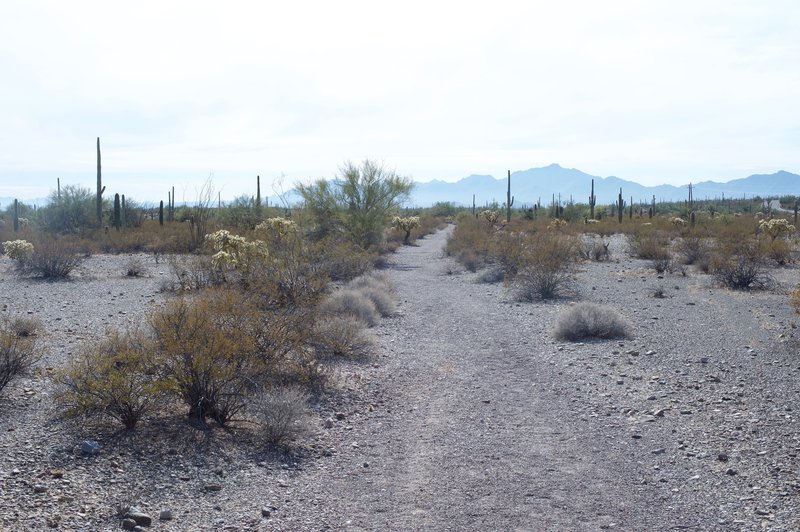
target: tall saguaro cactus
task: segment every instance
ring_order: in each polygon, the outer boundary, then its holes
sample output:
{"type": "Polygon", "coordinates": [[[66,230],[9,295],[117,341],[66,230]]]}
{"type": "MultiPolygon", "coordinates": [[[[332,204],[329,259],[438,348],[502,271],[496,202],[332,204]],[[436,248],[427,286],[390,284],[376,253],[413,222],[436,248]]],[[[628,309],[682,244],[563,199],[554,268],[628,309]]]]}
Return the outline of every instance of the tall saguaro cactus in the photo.
{"type": "Polygon", "coordinates": [[[624,211],[624,200],[622,194],[622,190],[620,187],[620,191],[618,197],[617,207],[618,223],[622,223],[624,211]]]}
{"type": "Polygon", "coordinates": [[[158,217],[159,221],[159,225],[162,226],[164,225],[164,204],[163,200],[160,200],[159,207],[159,212],[158,217]]]}
{"type": "Polygon", "coordinates": [[[119,231],[121,222],[121,209],[120,196],[117,192],[114,197],[113,218],[113,225],[116,230],[119,231]]]}
{"type": "Polygon", "coordinates": [[[257,210],[260,210],[261,206],[261,202],[260,183],[260,177],[261,176],[257,175],[257,190],[255,202],[255,206],[257,210]]]}
{"type": "Polygon", "coordinates": [[[19,204],[17,198],[16,200],[15,198],[14,203],[13,226],[14,232],[18,232],[20,227],[19,218],[19,204]]]}
{"type": "Polygon", "coordinates": [[[511,215],[511,208],[514,202],[514,198],[511,194],[511,173],[508,169],[508,177],[507,200],[506,204],[507,206],[507,223],[510,223],[511,215]]]}
{"type": "Polygon", "coordinates": [[[97,181],[96,204],[96,212],[98,224],[102,226],[102,195],[105,190],[105,186],[102,186],[101,167],[101,161],[100,138],[97,136],[97,181]]]}
{"type": "Polygon", "coordinates": [[[594,220],[594,211],[596,203],[596,198],[594,192],[594,181],[592,178],[591,183],[591,192],[589,198],[590,214],[590,218],[594,220]]]}

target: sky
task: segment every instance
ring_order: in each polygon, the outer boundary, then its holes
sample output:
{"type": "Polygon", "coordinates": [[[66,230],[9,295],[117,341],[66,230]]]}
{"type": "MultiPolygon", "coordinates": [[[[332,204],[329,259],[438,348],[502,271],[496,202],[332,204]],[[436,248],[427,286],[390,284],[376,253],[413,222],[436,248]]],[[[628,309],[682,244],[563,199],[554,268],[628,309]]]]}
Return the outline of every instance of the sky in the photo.
{"type": "Polygon", "coordinates": [[[224,2],[148,0],[134,2],[2,0],[0,14],[0,197],[46,197],[60,182],[94,189],[96,181],[95,138],[101,138],[104,183],[109,193],[119,192],[141,201],[159,201],[174,185],[178,201],[194,199],[208,180],[223,199],[255,194],[255,175],[261,175],[263,196],[289,190],[298,182],[335,177],[345,161],[378,160],[388,169],[420,181],[454,181],[471,174],[495,175],[556,163],[602,177],[612,175],[650,185],[729,180],[783,169],[800,173],[800,2],[776,0],[566,1],[424,1],[224,2]]]}

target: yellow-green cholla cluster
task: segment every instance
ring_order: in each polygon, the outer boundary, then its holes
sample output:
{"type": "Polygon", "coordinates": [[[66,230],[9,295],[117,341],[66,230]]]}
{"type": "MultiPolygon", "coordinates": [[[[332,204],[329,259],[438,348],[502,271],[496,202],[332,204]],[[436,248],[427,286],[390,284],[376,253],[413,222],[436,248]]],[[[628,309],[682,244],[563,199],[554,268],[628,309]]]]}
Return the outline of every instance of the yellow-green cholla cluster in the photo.
{"type": "Polygon", "coordinates": [[[206,236],[206,241],[209,242],[215,252],[212,256],[212,266],[217,270],[247,269],[252,265],[254,260],[267,258],[269,254],[265,243],[261,240],[249,241],[243,237],[233,234],[226,230],[219,230],[206,236]]]}
{"type": "Polygon", "coordinates": [[[793,234],[796,229],[794,225],[789,224],[788,220],[781,218],[777,218],[770,220],[764,220],[759,223],[759,229],[770,236],[773,241],[780,237],[787,236],[793,234]]]}
{"type": "Polygon", "coordinates": [[[419,226],[420,220],[418,216],[403,217],[395,216],[392,220],[392,226],[400,229],[407,232],[419,226]]]}
{"type": "Polygon", "coordinates": [[[5,252],[12,260],[23,261],[29,257],[30,257],[34,250],[34,245],[24,240],[14,240],[12,241],[7,241],[3,242],[3,248],[5,252]]]}
{"type": "Polygon", "coordinates": [[[481,216],[488,221],[488,222],[493,224],[497,222],[499,216],[497,211],[489,210],[485,210],[481,212],[481,216]]]}
{"type": "Polygon", "coordinates": [[[267,239],[271,238],[281,240],[292,234],[296,231],[297,227],[296,223],[294,221],[281,217],[276,217],[272,218],[269,218],[255,227],[256,235],[263,236],[267,239]]]}

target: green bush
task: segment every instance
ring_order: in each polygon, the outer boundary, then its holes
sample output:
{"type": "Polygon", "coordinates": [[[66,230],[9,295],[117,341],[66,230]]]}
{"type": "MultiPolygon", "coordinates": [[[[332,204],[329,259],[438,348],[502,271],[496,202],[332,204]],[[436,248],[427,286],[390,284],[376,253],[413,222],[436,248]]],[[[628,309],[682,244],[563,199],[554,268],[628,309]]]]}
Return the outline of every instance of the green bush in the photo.
{"type": "Polygon", "coordinates": [[[367,357],[372,351],[374,347],[374,339],[366,330],[363,322],[351,316],[346,315],[342,316],[323,316],[316,321],[311,333],[310,344],[314,350],[317,360],[329,360],[342,358],[347,359],[362,359],[367,357]]]}
{"type": "Polygon", "coordinates": [[[107,338],[86,346],[85,351],[64,370],[61,376],[62,388],[56,399],[62,404],[68,406],[71,413],[77,415],[101,415],[110,417],[120,422],[128,429],[133,429],[143,416],[150,412],[165,389],[165,384],[158,372],[158,360],[154,356],[152,343],[145,335],[137,331],[132,333],[113,333],[107,338]]]}

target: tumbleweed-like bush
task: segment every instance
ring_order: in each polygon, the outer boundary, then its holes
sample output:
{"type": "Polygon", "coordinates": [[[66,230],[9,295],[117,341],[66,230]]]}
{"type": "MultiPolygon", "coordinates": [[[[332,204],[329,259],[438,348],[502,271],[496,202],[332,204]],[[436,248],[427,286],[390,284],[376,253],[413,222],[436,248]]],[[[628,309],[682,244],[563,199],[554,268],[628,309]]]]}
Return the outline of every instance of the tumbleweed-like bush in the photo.
{"type": "Polygon", "coordinates": [[[29,327],[18,320],[2,320],[0,324],[0,392],[14,378],[28,371],[40,359],[35,331],[31,332],[29,327]]]}
{"type": "Polygon", "coordinates": [[[631,327],[625,318],[616,310],[608,306],[587,302],[582,302],[574,305],[562,312],[556,319],[554,326],[554,335],[558,340],[577,341],[589,339],[621,339],[631,337],[631,327]]]}

